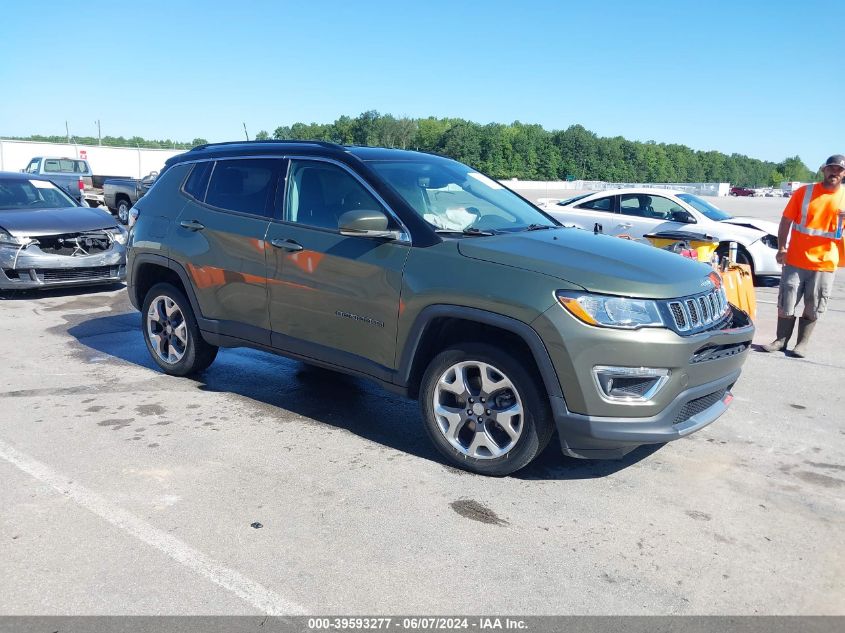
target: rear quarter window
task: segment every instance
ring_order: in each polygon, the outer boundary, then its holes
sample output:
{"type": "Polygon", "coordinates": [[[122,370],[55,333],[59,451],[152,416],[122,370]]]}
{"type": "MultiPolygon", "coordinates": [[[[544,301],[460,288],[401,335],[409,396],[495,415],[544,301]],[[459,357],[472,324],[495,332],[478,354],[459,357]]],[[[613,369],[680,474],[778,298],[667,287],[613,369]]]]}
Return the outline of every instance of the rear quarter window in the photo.
{"type": "Polygon", "coordinates": [[[183,187],[184,192],[196,200],[202,202],[204,201],[206,191],[213,163],[209,161],[195,164],[192,169],[183,187]]]}
{"type": "Polygon", "coordinates": [[[613,196],[596,199],[579,204],[574,208],[600,211],[604,211],[608,212],[612,211],[613,196]]]}

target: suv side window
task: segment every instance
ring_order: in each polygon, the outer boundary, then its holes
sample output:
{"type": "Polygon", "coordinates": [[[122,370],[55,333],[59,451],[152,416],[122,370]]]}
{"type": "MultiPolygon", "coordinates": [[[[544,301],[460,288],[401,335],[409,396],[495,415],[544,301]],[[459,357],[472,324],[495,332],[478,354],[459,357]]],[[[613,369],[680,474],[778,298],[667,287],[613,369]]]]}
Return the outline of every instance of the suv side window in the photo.
{"type": "Polygon", "coordinates": [[[192,170],[183,187],[184,192],[196,200],[200,202],[204,201],[213,162],[205,161],[194,165],[192,170]]]}
{"type": "Polygon", "coordinates": [[[39,161],[38,159],[32,159],[26,169],[26,173],[38,173],[39,161]]]}
{"type": "Polygon", "coordinates": [[[232,160],[218,160],[214,165],[205,199],[205,203],[223,210],[272,217],[272,201],[282,162],[278,159],[236,159],[232,160]]]}
{"type": "Polygon", "coordinates": [[[285,199],[284,220],[313,227],[338,230],[340,216],[348,211],[357,209],[378,210],[384,211],[382,205],[366,190],[364,186],[346,171],[335,165],[316,161],[292,160],[285,199]]]}

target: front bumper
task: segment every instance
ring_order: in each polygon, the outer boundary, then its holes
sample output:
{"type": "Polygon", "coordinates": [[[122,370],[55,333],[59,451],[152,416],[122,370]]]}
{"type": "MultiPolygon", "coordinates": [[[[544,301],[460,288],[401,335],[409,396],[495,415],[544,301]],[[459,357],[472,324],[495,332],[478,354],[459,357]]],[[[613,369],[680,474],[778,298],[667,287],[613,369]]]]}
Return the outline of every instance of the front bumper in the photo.
{"type": "Polygon", "coordinates": [[[101,194],[85,192],[84,197],[85,201],[92,207],[105,206],[105,197],[101,194]]]}
{"type": "Polygon", "coordinates": [[[126,251],[125,246],[115,243],[106,251],[90,255],[75,257],[45,253],[34,245],[16,254],[16,249],[0,248],[0,289],[7,290],[15,289],[19,290],[50,287],[107,284],[119,283],[126,279],[126,251]]]}
{"type": "Polygon", "coordinates": [[[551,398],[551,405],[563,451],[570,456],[593,458],[618,458],[640,445],[668,442],[690,434],[712,422],[725,412],[732,398],[731,389],[739,376],[750,349],[754,327],[744,312],[734,308],[732,320],[726,329],[707,331],[689,336],[681,336],[670,330],[660,328],[626,331],[586,326],[556,305],[532,324],[545,342],[560,383],[563,398],[551,398]],[[592,374],[593,368],[601,365],[661,368],[668,369],[668,381],[648,402],[611,402],[602,397],[592,374]]]}
{"type": "Polygon", "coordinates": [[[695,432],[714,421],[726,411],[733,397],[730,389],[739,377],[741,370],[737,370],[723,378],[682,392],[673,403],[658,414],[647,418],[621,418],[599,417],[577,414],[568,411],[562,398],[553,398],[552,407],[559,434],[562,451],[568,456],[592,459],[611,459],[620,458],[637,447],[646,444],[664,443],[675,440],[695,432]]]}

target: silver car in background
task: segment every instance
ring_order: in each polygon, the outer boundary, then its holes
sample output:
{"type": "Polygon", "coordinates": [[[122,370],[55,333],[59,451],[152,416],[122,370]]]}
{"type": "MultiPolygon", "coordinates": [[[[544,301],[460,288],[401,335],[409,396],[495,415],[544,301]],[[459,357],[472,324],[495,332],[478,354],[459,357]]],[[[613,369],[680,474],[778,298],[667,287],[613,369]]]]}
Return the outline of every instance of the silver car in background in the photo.
{"type": "Polygon", "coordinates": [[[730,242],[738,243],[737,262],[751,266],[752,274],[764,276],[781,276],[781,266],[776,261],[778,223],[751,217],[735,217],[698,196],[679,190],[630,187],[582,194],[565,200],[541,199],[537,202],[542,209],[564,224],[590,230],[597,224],[601,225],[603,232],[612,235],[628,235],[641,241],[646,235],[664,231],[689,231],[711,235],[719,241],[717,252],[721,257],[727,256],[730,242]]]}
{"type": "Polygon", "coordinates": [[[51,286],[106,284],[122,282],[125,278],[127,231],[105,210],[80,206],[51,181],[23,173],[0,173],[0,290],[41,288],[51,286]]]}

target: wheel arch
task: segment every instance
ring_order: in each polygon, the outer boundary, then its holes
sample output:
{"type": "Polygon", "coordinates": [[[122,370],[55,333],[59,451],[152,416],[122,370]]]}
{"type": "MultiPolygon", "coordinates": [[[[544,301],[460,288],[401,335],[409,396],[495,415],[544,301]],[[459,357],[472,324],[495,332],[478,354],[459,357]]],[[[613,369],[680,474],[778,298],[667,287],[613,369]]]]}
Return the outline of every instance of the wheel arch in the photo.
{"type": "Polygon", "coordinates": [[[149,253],[144,253],[135,256],[132,266],[131,283],[127,284],[131,303],[139,310],[146,294],[153,285],[160,282],[167,282],[171,283],[182,291],[188,299],[195,316],[198,320],[203,318],[188,274],[180,264],[166,257],[149,253]]]}
{"type": "Polygon", "coordinates": [[[750,263],[752,270],[752,274],[755,274],[757,266],[753,255],[748,247],[743,243],[736,240],[721,240],[716,250],[716,251],[721,256],[727,256],[731,241],[737,244],[738,253],[743,253],[750,263]]]}
{"type": "Polygon", "coordinates": [[[428,365],[437,353],[460,342],[484,342],[499,345],[509,353],[529,362],[528,369],[539,379],[546,394],[551,397],[563,397],[559,381],[548,352],[538,333],[527,324],[514,318],[474,308],[449,305],[433,305],[422,310],[413,323],[404,347],[397,371],[400,382],[406,386],[408,395],[413,398],[418,397],[421,379],[428,365]]]}

